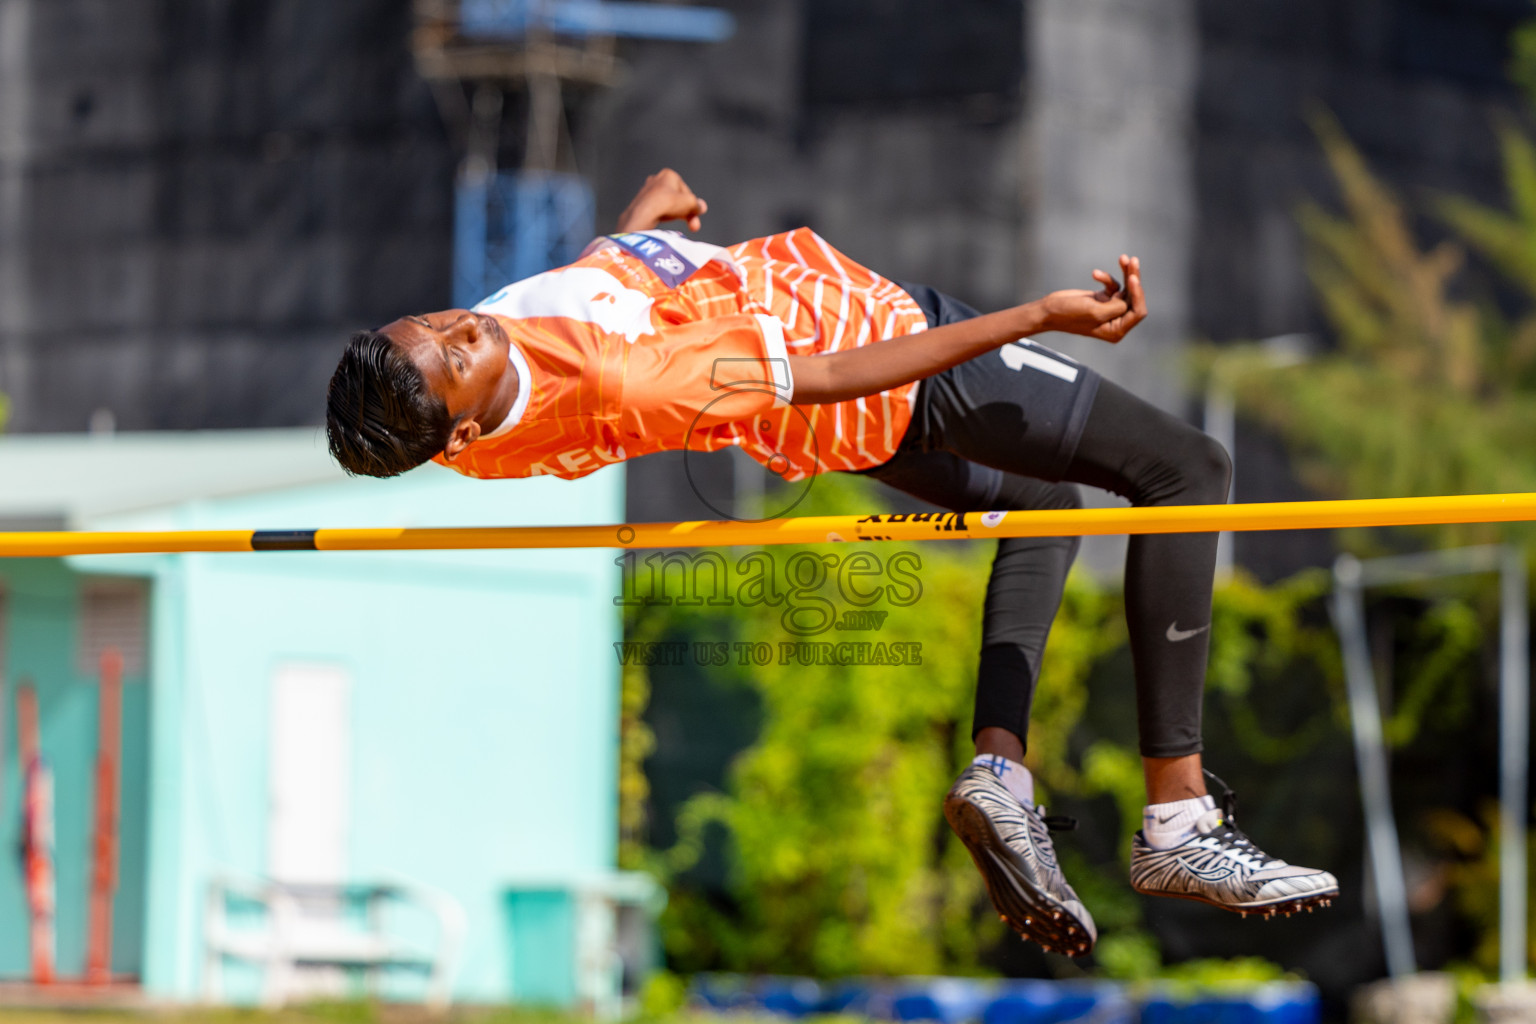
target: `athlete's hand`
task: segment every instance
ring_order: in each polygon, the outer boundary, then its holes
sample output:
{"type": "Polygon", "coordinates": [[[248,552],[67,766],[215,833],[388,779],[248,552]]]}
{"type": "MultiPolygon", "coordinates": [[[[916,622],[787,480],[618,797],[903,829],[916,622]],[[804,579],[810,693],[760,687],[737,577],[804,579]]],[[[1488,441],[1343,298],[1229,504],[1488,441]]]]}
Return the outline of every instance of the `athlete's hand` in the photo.
{"type": "Polygon", "coordinates": [[[650,230],[669,220],[685,220],[690,231],[698,231],[701,227],[701,217],[708,211],[707,203],[695,195],[680,175],[670,168],[665,168],[655,174],[650,175],[636,196],[618,219],[617,229],[621,232],[650,230]]]}
{"type": "Polygon", "coordinates": [[[1102,285],[1099,291],[1077,290],[1064,290],[1051,293],[1042,300],[1047,320],[1047,329],[1082,335],[1116,343],[1148,314],[1139,271],[1139,259],[1122,254],[1118,263],[1125,281],[1124,289],[1111,274],[1095,269],[1092,277],[1102,285]]]}

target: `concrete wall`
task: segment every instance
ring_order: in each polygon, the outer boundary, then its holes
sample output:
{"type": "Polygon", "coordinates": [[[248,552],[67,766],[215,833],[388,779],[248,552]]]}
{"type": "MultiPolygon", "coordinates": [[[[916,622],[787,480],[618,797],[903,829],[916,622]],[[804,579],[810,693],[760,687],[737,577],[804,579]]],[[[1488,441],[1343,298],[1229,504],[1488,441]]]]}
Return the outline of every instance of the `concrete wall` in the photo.
{"type": "MultiPolygon", "coordinates": [[[[647,172],[670,163],[713,203],[704,236],[728,242],[809,222],[851,255],[892,276],[931,283],[985,309],[1086,280],[1086,272],[1128,248],[1145,256],[1154,316],[1122,347],[1050,338],[1165,406],[1183,408],[1179,348],[1190,335],[1224,339],[1319,328],[1292,216],[1299,199],[1331,190],[1302,114],[1311,100],[1329,104],[1390,180],[1498,196],[1498,170],[1487,118],[1513,98],[1501,81],[1506,30],[1529,13],[1523,0],[1261,0],[1238,9],[1220,0],[954,0],[938,20],[923,0],[718,0],[739,18],[736,37],[718,45],[622,42],[628,73],[616,88],[572,107],[579,165],[597,184],[601,224],[609,224],[647,172]],[[974,71],[975,67],[1016,70],[1016,88],[974,71]]],[[[408,52],[409,0],[250,0],[0,0],[0,390],[12,397],[12,430],[83,429],[99,409],[123,429],[316,423],[336,348],[348,330],[447,302],[453,152],[408,52]]],[[[638,506],[651,515],[703,515],[673,462],[655,458],[634,474],[638,506]]]]}
{"type": "MultiPolygon", "coordinates": [[[[1498,119],[1529,117],[1529,108],[1506,80],[1508,32],[1533,13],[1524,0],[1479,0],[1457,4],[1425,0],[1264,0],[1239,7],[1213,0],[1198,3],[1199,66],[1192,159],[1196,200],[1193,235],[1189,328],[1194,337],[1220,342],[1304,331],[1327,343],[1329,332],[1305,275],[1304,243],[1294,214],[1309,199],[1337,208],[1336,188],[1307,119],[1313,110],[1331,110],[1379,176],[1393,186],[1415,216],[1422,240],[1433,242],[1445,233],[1425,212],[1432,190],[1456,191],[1502,206],[1506,201],[1494,126],[1498,119]]],[[[1300,500],[1315,497],[1294,481],[1282,443],[1240,422],[1234,490],[1238,502],[1300,500]]],[[[1234,553],[1240,563],[1271,580],[1332,558],[1335,537],[1323,530],[1236,535],[1234,553]]]]}
{"type": "MultiPolygon", "coordinates": [[[[1021,236],[1027,211],[1023,172],[1023,81],[1005,87],[993,77],[960,83],[970,94],[945,91],[943,70],[956,54],[922,38],[923,34],[949,39],[973,60],[1017,67],[1023,60],[1026,33],[1011,0],[971,0],[950,9],[951,18],[991,30],[1012,25],[1002,37],[979,39],[962,31],[949,37],[930,20],[931,5],[917,0],[839,0],[833,7],[854,24],[836,38],[849,56],[848,76],[871,83],[860,88],[808,63],[837,57],[815,52],[809,26],[832,32],[826,16],[795,0],[721,0],[739,21],[734,38],[706,46],[632,42],[621,50],[631,69],[621,87],[594,101],[578,123],[578,154],[597,184],[599,228],[609,227],[646,175],[665,165],[676,168],[711,205],[701,237],[724,244],[809,224],[843,252],[889,277],[931,284],[985,310],[1013,304],[1023,293],[1021,236]],[[874,42],[874,51],[859,45],[859,31],[874,42]]],[[[716,517],[691,491],[679,457],[665,454],[637,461],[630,475],[630,514],[645,519],[716,517]]],[[[716,472],[724,480],[734,472],[764,476],[757,468],[721,456],[716,472]]],[[[711,493],[729,493],[729,484],[707,484],[711,493]]]]}
{"type": "MultiPolygon", "coordinates": [[[[1222,339],[1318,328],[1292,216],[1297,200],[1331,188],[1301,114],[1312,99],[1330,105],[1390,179],[1496,195],[1498,174],[1487,115],[1511,103],[1501,79],[1503,34],[1527,12],[1523,1],[1262,0],[1239,11],[1218,0],[1028,0],[956,0],[937,21],[921,0],[719,0],[739,18],[735,38],[717,45],[622,42],[628,73],[615,89],[572,105],[579,166],[597,183],[601,224],[609,224],[647,172],[670,163],[713,203],[704,236],[728,242],[809,222],[854,257],[889,275],[933,284],[985,309],[1051,288],[1076,285],[1125,248],[1145,256],[1154,315],[1124,347],[1050,338],[1167,407],[1181,406],[1179,347],[1189,335],[1222,339]]],[[[123,429],[315,423],[339,338],[351,329],[447,302],[453,152],[408,52],[409,1],[0,0],[0,390],[12,396],[12,430],[81,429],[102,409],[123,429]]],[[[635,474],[640,507],[698,514],[676,467],[660,460],[635,474]]]]}
{"type": "Polygon", "coordinates": [[[0,338],[0,390],[12,398],[11,430],[84,430],[94,413],[124,429],[313,424],[322,415],[324,386],[345,333],[415,309],[438,308],[447,300],[452,161],[434,106],[410,65],[408,0],[273,0],[236,4],[205,0],[3,0],[0,4],[0,338]]]}
{"type": "Polygon", "coordinates": [[[1197,335],[1219,341],[1323,329],[1302,265],[1303,245],[1293,214],[1305,198],[1329,200],[1336,191],[1306,117],[1313,108],[1331,110],[1380,176],[1397,186],[1413,208],[1422,214],[1429,189],[1455,190],[1495,202],[1503,201],[1502,176],[1493,126],[1497,117],[1520,115],[1527,106],[1506,80],[1508,31],[1533,15],[1524,0],[1472,0],[1460,4],[1426,0],[1262,0],[1239,7],[1216,0],[1198,3],[1199,76],[1193,156],[1197,195],[1191,328],[1197,335]]]}
{"type": "MultiPolygon", "coordinates": [[[[31,147],[30,117],[32,85],[31,35],[32,0],[0,0],[0,339],[18,338],[30,323],[28,270],[29,240],[26,229],[27,186],[31,147]]],[[[0,340],[0,394],[6,385],[5,360],[9,344],[0,340]]]]}
{"type": "Polygon", "coordinates": [[[1030,219],[1020,241],[1027,265],[1025,293],[1032,297],[1055,289],[1088,287],[1094,267],[1116,272],[1114,262],[1122,252],[1141,256],[1151,315],[1124,343],[1115,346],[1068,336],[1048,336],[1044,339],[1168,410],[1183,413],[1182,351],[1189,331],[1190,249],[1195,205],[1189,158],[1194,141],[1193,104],[1198,42],[1192,0],[1160,0],[1150,3],[1115,0],[1037,0],[1030,4],[1028,173],[1030,219]]]}
{"type": "MultiPolygon", "coordinates": [[[[678,169],[712,205],[702,237],[723,244],[808,224],[842,250],[886,275],[931,283],[983,308],[1009,303],[1019,292],[1016,241],[1023,215],[1019,176],[1019,96],[991,92],[967,96],[946,95],[931,86],[905,84],[895,75],[903,61],[940,59],[940,55],[893,51],[862,65],[886,84],[864,99],[807,72],[806,5],[785,0],[728,0],[718,5],[734,12],[739,26],[734,38],[714,45],[630,44],[623,49],[631,70],[623,86],[602,98],[582,128],[581,151],[598,185],[600,227],[611,222],[647,174],[664,165],[678,169]]],[[[877,33],[876,12],[920,26],[926,5],[908,0],[857,3],[839,0],[854,15],[868,8],[868,33],[877,33]]],[[[1020,36],[990,42],[976,57],[1016,61],[1024,44],[1020,36]]],[[[966,1],[975,17],[993,16],[1008,0],[966,1]]]]}

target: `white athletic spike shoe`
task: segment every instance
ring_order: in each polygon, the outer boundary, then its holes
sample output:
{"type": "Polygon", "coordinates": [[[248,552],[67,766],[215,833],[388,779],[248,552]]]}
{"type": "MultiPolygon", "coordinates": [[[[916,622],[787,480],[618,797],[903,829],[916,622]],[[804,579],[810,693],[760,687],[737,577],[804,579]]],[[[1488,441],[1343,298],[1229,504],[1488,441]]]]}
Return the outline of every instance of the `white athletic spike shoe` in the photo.
{"type": "Polygon", "coordinates": [[[1022,805],[986,765],[972,764],[959,776],[943,803],[947,821],[966,847],[984,878],[991,901],[1004,921],[1020,935],[1047,950],[1073,957],[1087,955],[1097,939],[1094,921],[1064,877],[1058,866],[1049,834],[1050,829],[1076,827],[1070,818],[1047,818],[1042,807],[1022,805]]]}
{"type": "Polygon", "coordinates": [[[1162,850],[1151,848],[1140,830],[1134,835],[1130,863],[1131,887],[1144,894],[1201,901],[1245,916],[1285,916],[1329,905],[1338,894],[1338,884],[1331,872],[1292,865],[1263,853],[1234,823],[1235,799],[1228,788],[1221,807],[1208,811],[1195,823],[1196,834],[1178,846],[1162,850]]]}

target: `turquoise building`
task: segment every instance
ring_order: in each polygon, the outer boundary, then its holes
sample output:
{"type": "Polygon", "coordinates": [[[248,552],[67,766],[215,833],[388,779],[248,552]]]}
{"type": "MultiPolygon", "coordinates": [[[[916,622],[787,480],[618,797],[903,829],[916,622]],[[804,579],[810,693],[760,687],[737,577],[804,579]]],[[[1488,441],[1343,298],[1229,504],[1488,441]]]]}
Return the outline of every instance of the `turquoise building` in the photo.
{"type": "MultiPolygon", "coordinates": [[[[609,550],[140,555],[0,561],[0,851],[16,850],[22,821],[15,710],[17,687],[31,684],[39,698],[43,754],[55,773],[58,967],[61,977],[79,976],[85,960],[99,653],[110,645],[125,656],[120,869],[114,905],[112,968],[156,998],[190,1000],[206,991],[208,887],[221,879],[288,877],[365,885],[402,881],[444,893],[463,910],[463,942],[452,993],[461,1000],[571,1002],[576,998],[576,893],[616,878],[618,682],[618,569],[609,550]]],[[[624,469],[614,466],[580,480],[471,481],[432,465],[390,481],[346,478],[330,460],[319,430],[4,438],[0,443],[0,529],[190,529],[603,523],[622,519],[624,469]]],[[[0,978],[25,978],[29,963],[25,888],[16,856],[0,856],[0,978]]]]}

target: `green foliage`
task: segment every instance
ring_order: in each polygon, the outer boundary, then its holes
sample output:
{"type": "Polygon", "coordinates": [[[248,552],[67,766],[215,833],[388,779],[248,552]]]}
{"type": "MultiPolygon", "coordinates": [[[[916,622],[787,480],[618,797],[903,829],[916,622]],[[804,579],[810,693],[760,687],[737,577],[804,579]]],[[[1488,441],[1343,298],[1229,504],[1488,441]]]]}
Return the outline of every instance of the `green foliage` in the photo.
{"type": "MultiPolygon", "coordinates": [[[[359,1001],[291,1005],[279,1010],[234,1007],[163,1004],[130,1009],[70,1007],[66,1009],[0,1006],[0,1024],[593,1024],[591,1012],[524,1005],[457,1004],[444,1011],[412,1004],[359,1001]]],[[[676,976],[661,974],[662,985],[678,998],[675,1002],[648,1003],[649,989],[643,995],[637,1016],[626,1019],[647,1024],[741,1024],[753,1020],[737,1013],[711,1014],[683,1006],[683,984],[676,976]]],[[[858,1018],[820,1018],[827,1024],[839,1020],[854,1024],[858,1018]]],[[[760,1018],[758,1024],[779,1018],[760,1018]]]]}
{"type": "MultiPolygon", "coordinates": [[[[1005,933],[990,911],[979,877],[937,812],[943,792],[970,753],[969,721],[986,554],[975,545],[922,547],[922,600],[888,618],[878,639],[922,644],[921,667],[753,666],[732,673],[762,700],[763,731],[730,771],[726,791],[700,794],[682,807],[672,850],[643,854],[643,761],[650,738],[641,721],[648,684],[640,667],[625,674],[625,846],[669,876],[672,898],[663,927],[674,966],[825,975],[975,972],[1005,933]],[[731,871],[725,894],[691,884],[687,870],[723,839],[731,871]]],[[[1258,347],[1207,353],[1204,364],[1252,415],[1287,439],[1304,478],[1323,493],[1368,497],[1536,490],[1536,315],[1508,320],[1489,304],[1468,300],[1461,279],[1468,246],[1529,297],[1536,298],[1536,148],[1511,128],[1502,131],[1510,212],[1442,196],[1433,210],[1460,240],[1421,249],[1408,213],[1329,118],[1319,114],[1313,123],[1341,191],[1341,214],[1310,203],[1300,211],[1311,279],[1334,331],[1337,348],[1302,365],[1279,369],[1258,347]]],[[[1331,579],[1315,571],[1267,588],[1240,574],[1218,589],[1213,611],[1208,687],[1213,710],[1251,767],[1301,763],[1349,727],[1336,640],[1322,608],[1331,579]]],[[[1028,754],[1043,800],[1108,801],[1117,811],[1121,856],[1139,822],[1144,793],[1134,736],[1100,734],[1086,724],[1094,674],[1127,664],[1121,598],[1074,576],[1051,635],[1034,706],[1028,754]]],[[[1394,635],[1399,661],[1385,735],[1398,748],[1468,720],[1485,634],[1478,604],[1461,596],[1430,601],[1394,635]]],[[[1064,867],[1100,920],[1100,972],[1128,980],[1181,978],[1189,984],[1274,980],[1281,972],[1265,961],[1223,961],[1164,966],[1124,880],[1123,863],[1092,863],[1069,842],[1059,847],[1064,867]]],[[[1493,823],[1430,817],[1430,835],[1457,837],[1460,861],[1447,879],[1464,913],[1479,923],[1493,911],[1493,823]]],[[[661,622],[634,623],[631,638],[673,631],[775,644],[784,638],[776,615],[673,607],[661,622]]],[[[864,481],[836,474],[819,480],[800,513],[861,511],[875,504],[864,481]]],[[[1441,546],[1510,535],[1507,527],[1461,526],[1423,530],[1424,539],[1441,546]]],[[[1356,547],[1379,542],[1357,534],[1356,547]]]]}
{"type": "MultiPolygon", "coordinates": [[[[908,607],[892,607],[878,634],[829,633],[812,639],[921,644],[922,664],[907,666],[768,664],[718,669],[721,685],[744,685],[758,694],[764,714],[761,734],[731,768],[727,793],[705,792],[688,801],[678,814],[673,848],[634,856],[670,880],[671,899],[663,921],[664,942],[675,967],[831,975],[976,972],[984,951],[1006,934],[986,900],[981,878],[938,812],[942,796],[971,753],[970,728],[982,604],[990,561],[991,544],[926,544],[914,551],[922,594],[908,607]],[[689,871],[723,837],[730,867],[727,900],[692,883],[689,871]]],[[[1034,705],[1030,761],[1044,798],[1081,789],[1080,770],[1068,757],[1066,742],[1084,714],[1087,675],[1105,654],[1124,644],[1120,601],[1074,576],[1052,634],[1034,705]]],[[[630,618],[629,639],[679,635],[777,645],[787,639],[777,609],[649,607],[630,618]]],[[[821,477],[797,513],[826,514],[879,507],[874,487],[855,476],[821,477]]],[[[643,666],[631,666],[624,674],[625,735],[640,742],[622,761],[637,768],[650,748],[641,717],[649,687],[643,666]]],[[[1140,919],[1120,880],[1108,899],[1126,905],[1109,919],[1134,927],[1140,919]]],[[[827,545],[773,551],[781,566],[803,551],[846,557],[850,546],[827,545]]],[[[624,821],[641,826],[625,835],[643,835],[644,809],[626,804],[624,821]]],[[[641,784],[625,783],[625,794],[643,799],[641,784]]]]}
{"type": "MultiPolygon", "coordinates": [[[[1085,577],[1072,576],[1065,590],[1061,609],[1053,625],[1041,667],[1032,709],[1028,742],[1029,768],[1046,790],[1044,798],[1048,803],[1050,791],[1073,793],[1085,791],[1078,769],[1067,760],[1065,739],[1084,715],[1088,694],[1084,681],[1098,662],[1127,643],[1121,596],[1092,585],[1085,577]]],[[[1109,792],[1086,786],[1087,792],[1109,792]]]]}
{"type": "Polygon", "coordinates": [[[1297,975],[1278,968],[1272,962],[1256,957],[1236,957],[1232,958],[1207,958],[1187,961],[1168,970],[1164,976],[1172,980],[1190,982],[1202,988],[1217,988],[1225,986],[1246,986],[1277,981],[1298,980],[1297,975]]]}
{"type": "MultiPolygon", "coordinates": [[[[1277,368],[1259,347],[1223,349],[1219,360],[1208,350],[1202,363],[1235,394],[1244,412],[1278,432],[1288,442],[1304,480],[1321,493],[1355,497],[1531,491],[1536,485],[1536,319],[1507,325],[1492,307],[1458,297],[1456,280],[1466,261],[1463,246],[1449,241],[1421,251],[1404,205],[1375,176],[1332,118],[1319,113],[1313,124],[1341,192],[1342,216],[1309,201],[1300,211],[1309,275],[1337,341],[1337,349],[1296,366],[1277,368]]],[[[1461,237],[1536,295],[1536,155],[1519,135],[1507,129],[1503,136],[1514,214],[1499,213],[1462,199],[1442,198],[1436,210],[1461,237]]],[[[1442,546],[1507,536],[1508,527],[1460,525],[1423,529],[1431,543],[1442,546]]]]}
{"type": "Polygon", "coordinates": [[[680,1013],[686,1005],[688,992],[686,981],[670,971],[659,970],[646,979],[639,998],[639,1018],[643,1020],[654,1020],[680,1013]]]}
{"type": "MultiPolygon", "coordinates": [[[[1305,481],[1324,494],[1364,497],[1536,490],[1536,244],[1536,144],[1510,123],[1497,125],[1509,208],[1499,209],[1460,196],[1436,195],[1427,209],[1453,237],[1428,249],[1419,245],[1408,208],[1375,177],[1334,120],[1319,113],[1313,125],[1339,188],[1342,213],[1308,202],[1298,214],[1307,245],[1307,268],[1337,347],[1300,365],[1279,368],[1259,346],[1205,351],[1202,369],[1235,395],[1242,411],[1285,438],[1305,481]],[[1477,294],[1493,294],[1466,266],[1469,249],[1517,295],[1514,314],[1477,294]]],[[[1468,727],[1493,604],[1487,580],[1419,605],[1417,615],[1394,623],[1395,687],[1384,729],[1388,744],[1403,749],[1420,740],[1429,725],[1442,730],[1468,727]]],[[[1478,929],[1472,964],[1486,971],[1496,967],[1497,853],[1495,820],[1439,808],[1424,815],[1423,828],[1451,860],[1443,875],[1461,914],[1478,929]]],[[[1327,731],[1320,719],[1275,742],[1259,733],[1245,700],[1224,708],[1247,750],[1258,759],[1288,760],[1327,731]]],[[[1420,529],[1420,540],[1431,547],[1523,538],[1529,527],[1463,525],[1420,529]]],[[[1222,662],[1231,655],[1244,664],[1261,665],[1239,636],[1217,637],[1213,626],[1212,690],[1224,695],[1246,692],[1222,662]]],[[[1514,74],[1536,100],[1536,26],[1535,21],[1514,35],[1514,74]]],[[[1368,552],[1381,544],[1381,536],[1352,533],[1347,541],[1368,552]]],[[[1269,637],[1285,639],[1284,616],[1268,624],[1269,637]]],[[[1228,589],[1218,601],[1240,597],[1242,588],[1228,589]]]]}
{"type": "Polygon", "coordinates": [[[1465,259],[1460,248],[1445,242],[1426,253],[1419,252],[1405,214],[1391,192],[1370,173],[1361,156],[1330,117],[1320,114],[1312,121],[1341,191],[1346,217],[1333,216],[1314,203],[1304,204],[1299,217],[1309,243],[1308,273],[1337,333],[1341,348],[1356,359],[1366,358],[1398,380],[1461,396],[1471,396],[1482,383],[1475,309],[1448,296],[1448,283],[1465,259]]]}
{"type": "MultiPolygon", "coordinates": [[[[645,850],[643,760],[653,741],[642,720],[649,684],[639,665],[625,671],[624,835],[630,863],[647,863],[670,881],[663,936],[673,967],[823,975],[982,972],[990,946],[1005,940],[976,871],[938,813],[943,792],[971,752],[969,737],[980,614],[990,552],[980,545],[921,545],[922,599],[889,615],[875,640],[922,644],[922,666],[761,665],[720,670],[761,699],[762,733],[733,763],[723,792],[700,793],[682,807],[671,850],[645,850]],[[690,871],[708,851],[723,848],[730,871],[724,892],[707,888],[690,871]]],[[[1337,336],[1338,348],[1301,366],[1277,370],[1261,350],[1226,350],[1205,362],[1250,413],[1286,437],[1307,480],[1325,492],[1357,497],[1536,489],[1536,339],[1536,326],[1505,320],[1456,291],[1465,251],[1456,242],[1421,251],[1405,210],[1328,118],[1315,125],[1344,197],[1342,215],[1310,203],[1300,214],[1309,247],[1308,270],[1337,336]]],[[[1120,827],[1114,862],[1093,862],[1071,841],[1058,847],[1064,868],[1100,922],[1099,972],[1122,979],[1247,984],[1283,976],[1267,961],[1214,961],[1165,966],[1125,880],[1123,858],[1146,796],[1134,736],[1098,732],[1088,706],[1090,691],[1103,684],[1128,694],[1130,680],[1094,681],[1128,666],[1121,597],[1074,575],[1050,637],[1031,722],[1028,759],[1044,803],[1112,804],[1120,827]]],[[[1226,732],[1224,756],[1238,772],[1335,757],[1349,726],[1337,642],[1323,608],[1332,581],[1325,572],[1309,572],[1267,588],[1240,573],[1217,590],[1213,610],[1208,711],[1226,732]]],[[[1399,748],[1467,721],[1484,641],[1486,606],[1441,595],[1393,636],[1399,656],[1385,734],[1399,748]]],[[[1445,198],[1436,209],[1466,244],[1536,295],[1536,150],[1511,133],[1504,140],[1514,213],[1504,214],[1445,198]]],[[[779,617],[759,607],[646,609],[630,623],[631,640],[680,635],[776,644],[785,639],[779,617]]],[[[797,514],[827,514],[879,507],[867,480],[836,474],[821,478],[797,514]]],[[[1451,882],[1469,916],[1486,912],[1489,830],[1472,822],[1479,844],[1451,882]]],[[[1473,526],[1424,531],[1435,544],[1488,539],[1507,529],[1473,526]]],[[[846,555],[846,545],[805,550],[846,555]]]]}
{"type": "Polygon", "coordinates": [[[1143,931],[1129,931],[1104,936],[1096,945],[1095,957],[1104,976],[1117,980],[1143,982],[1155,978],[1162,972],[1163,964],[1160,950],[1153,936],[1143,931]]]}
{"type": "Polygon", "coordinates": [[[1214,592],[1211,653],[1206,688],[1220,701],[1246,754],[1262,764],[1284,764],[1301,758],[1333,728],[1347,726],[1337,642],[1330,627],[1323,623],[1306,624],[1302,610],[1323,601],[1332,585],[1326,572],[1308,571],[1266,589],[1242,572],[1214,592]],[[1326,681],[1334,698],[1332,705],[1317,707],[1309,721],[1285,736],[1272,735],[1262,723],[1254,702],[1254,689],[1263,682],[1280,682],[1304,664],[1326,681]]]}
{"type": "MultiPolygon", "coordinates": [[[[1446,195],[1438,198],[1435,207],[1440,216],[1471,246],[1508,280],[1524,291],[1527,297],[1536,299],[1536,147],[1513,125],[1505,124],[1498,128],[1505,173],[1505,181],[1511,204],[1510,212],[1501,211],[1462,196],[1446,195]]],[[[1533,352],[1521,351],[1522,363],[1528,369],[1533,352]]]]}
{"type": "Polygon", "coordinates": [[[1127,933],[1110,937],[1100,942],[1095,955],[1105,976],[1123,981],[1141,983],[1132,987],[1148,995],[1153,992],[1178,999],[1189,999],[1213,992],[1243,991],[1274,982],[1299,980],[1299,976],[1261,957],[1203,958],[1164,967],[1157,945],[1151,936],[1140,933],[1127,933]]]}
{"type": "Polygon", "coordinates": [[[1475,662],[1482,650],[1485,632],[1475,610],[1463,601],[1451,599],[1438,601],[1410,624],[1409,648],[1405,658],[1407,679],[1397,695],[1396,706],[1382,724],[1387,744],[1400,748],[1412,743],[1432,715],[1441,727],[1457,727],[1470,716],[1472,691],[1481,669],[1475,662]]]}
{"type": "MultiPolygon", "coordinates": [[[[655,735],[642,717],[650,701],[650,677],[644,666],[632,663],[621,665],[620,680],[619,848],[618,853],[619,866],[627,870],[639,869],[648,863],[644,834],[650,785],[644,770],[644,762],[655,749],[655,735]]],[[[626,639],[635,642],[653,642],[659,639],[666,623],[663,617],[654,615],[631,615],[626,625],[626,639]]]]}
{"type": "Polygon", "coordinates": [[[1141,826],[1143,806],[1146,802],[1141,760],[1133,747],[1125,743],[1103,738],[1089,746],[1083,756],[1082,779],[1086,792],[1111,796],[1121,818],[1122,834],[1127,840],[1141,826]]]}
{"type": "Polygon", "coordinates": [[[1192,960],[1171,967],[1163,971],[1158,989],[1191,998],[1201,992],[1250,989],[1261,984],[1300,979],[1295,973],[1286,971],[1269,961],[1259,957],[1237,957],[1233,958],[1208,958],[1192,960]]]}
{"type": "MultiPolygon", "coordinates": [[[[922,644],[921,666],[753,665],[718,669],[718,685],[747,686],[759,696],[764,717],[758,738],[734,761],[724,792],[698,793],[677,814],[675,846],[641,858],[668,880],[671,898],[662,925],[671,966],[685,972],[704,969],[815,975],[973,973],[984,970],[986,952],[1007,936],[986,898],[981,878],[939,814],[942,796],[971,753],[970,728],[981,610],[992,548],[988,544],[921,545],[921,597],[908,608],[893,608],[879,633],[861,638],[922,644]],[[707,851],[723,844],[729,869],[727,892],[710,891],[690,873],[707,851]]],[[[1125,878],[1124,856],[1146,800],[1134,735],[1096,735],[1085,723],[1092,674],[1128,662],[1121,596],[1075,573],[1051,633],[1033,708],[1028,757],[1042,802],[1112,800],[1119,813],[1118,857],[1110,863],[1093,863],[1070,841],[1057,850],[1080,895],[1092,905],[1102,933],[1100,961],[1109,976],[1136,978],[1165,973],[1125,878]]],[[[1342,705],[1335,648],[1324,626],[1303,623],[1326,589],[1322,577],[1309,575],[1269,589],[1241,576],[1219,591],[1213,623],[1212,691],[1241,711],[1250,691],[1304,672],[1328,680],[1342,705]]],[[[630,638],[685,635],[777,644],[786,639],[776,610],[671,606],[647,609],[630,624],[630,638]]],[[[1331,701],[1298,730],[1275,737],[1249,722],[1262,753],[1277,760],[1306,753],[1319,734],[1344,720],[1331,701]]],[[[813,494],[815,513],[877,508],[879,497],[857,478],[834,478],[813,494]]],[[[648,688],[643,667],[625,670],[625,736],[650,740],[638,723],[648,688]]],[[[845,556],[853,547],[829,545],[802,550],[845,556]]],[[[787,561],[801,549],[778,549],[774,557],[787,561]]],[[[627,810],[625,821],[642,821],[640,810],[627,810]]]]}
{"type": "MultiPolygon", "coordinates": [[[[922,598],[911,608],[894,610],[877,637],[884,642],[920,642],[924,655],[921,666],[768,665],[752,669],[749,682],[762,696],[765,717],[762,735],[735,763],[729,793],[697,796],[681,813],[671,866],[683,869],[702,847],[704,827],[719,822],[731,836],[733,909],[726,915],[686,892],[674,892],[667,946],[680,963],[719,963],[732,969],[840,975],[862,973],[931,973],[974,965],[977,942],[999,937],[999,923],[976,929],[971,914],[981,881],[935,811],[967,742],[985,564],[974,550],[956,555],[935,550],[921,559],[922,598]]],[[[742,640],[777,644],[784,639],[777,616],[754,615],[737,624],[742,640]]]]}
{"type": "Polygon", "coordinates": [[[1524,90],[1531,105],[1536,108],[1536,21],[1529,21],[1516,28],[1510,35],[1509,40],[1511,58],[1508,68],[1510,78],[1518,86],[1524,90]]]}
{"type": "MultiPolygon", "coordinates": [[[[1497,978],[1499,968],[1500,870],[1499,866],[1500,818],[1497,801],[1490,799],[1484,802],[1475,818],[1449,808],[1433,808],[1423,814],[1423,823],[1427,832],[1449,858],[1444,880],[1458,911],[1475,926],[1477,938],[1469,962],[1487,980],[1497,978]]],[[[1536,906],[1527,901],[1527,962],[1536,961],[1536,906]]],[[[1527,838],[1527,863],[1536,863],[1536,835],[1527,838]]]]}

